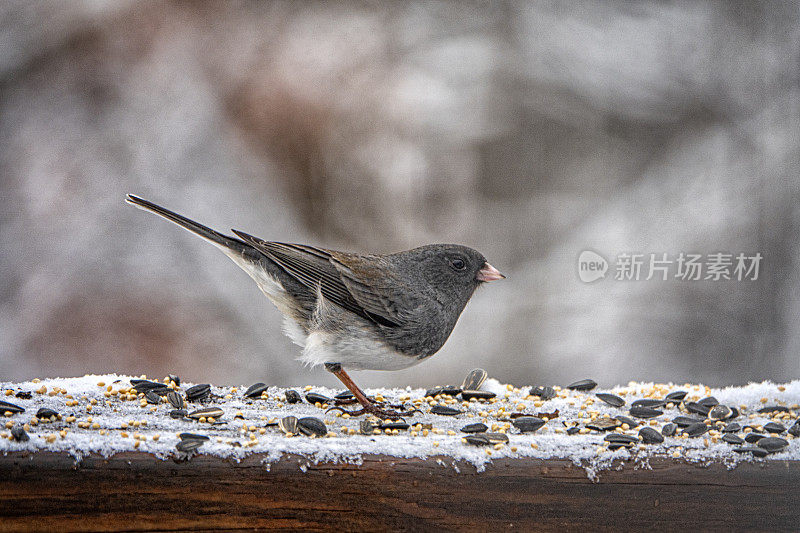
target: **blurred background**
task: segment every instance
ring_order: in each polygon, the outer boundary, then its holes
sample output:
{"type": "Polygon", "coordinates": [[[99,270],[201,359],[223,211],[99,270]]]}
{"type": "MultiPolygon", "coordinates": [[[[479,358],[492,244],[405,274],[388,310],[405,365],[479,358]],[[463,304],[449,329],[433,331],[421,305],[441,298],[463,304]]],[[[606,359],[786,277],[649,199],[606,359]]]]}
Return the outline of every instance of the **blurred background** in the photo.
{"type": "Polygon", "coordinates": [[[305,370],[296,360],[299,349],[280,333],[281,316],[245,274],[216,249],[181,229],[123,203],[125,192],[138,194],[220,230],[235,228],[266,238],[353,251],[391,252],[433,242],[458,242],[479,250],[509,278],[478,290],[448,342],[436,356],[406,371],[355,373],[362,386],[457,384],[471,367],[485,367],[491,376],[518,384],[563,384],[590,376],[606,387],[634,380],[740,384],[751,380],[800,378],[800,5],[796,2],[249,2],[5,1],[0,12],[0,380],[121,372],[226,384],[337,384],[323,369],[305,370]],[[618,253],[759,252],[764,256],[757,281],[616,281],[610,276],[589,285],[578,280],[577,257],[587,248],[613,259],[618,253]]]}

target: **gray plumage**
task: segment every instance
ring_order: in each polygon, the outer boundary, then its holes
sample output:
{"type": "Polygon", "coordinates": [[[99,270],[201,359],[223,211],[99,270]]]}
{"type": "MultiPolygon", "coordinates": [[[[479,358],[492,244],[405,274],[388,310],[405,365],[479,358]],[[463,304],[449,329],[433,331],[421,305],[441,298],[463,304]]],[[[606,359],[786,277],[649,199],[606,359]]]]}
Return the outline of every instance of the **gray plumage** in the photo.
{"type": "Polygon", "coordinates": [[[397,370],[413,365],[437,352],[446,341],[475,289],[484,281],[502,277],[477,251],[461,245],[435,244],[387,255],[366,255],[342,252],[304,245],[265,241],[234,229],[235,237],[224,235],[198,223],[136,196],[128,195],[128,203],[157,214],[204,238],[219,248],[252,277],[261,289],[285,316],[284,330],[295,343],[303,347],[302,361],[310,365],[337,363],[348,369],[397,370]]]}

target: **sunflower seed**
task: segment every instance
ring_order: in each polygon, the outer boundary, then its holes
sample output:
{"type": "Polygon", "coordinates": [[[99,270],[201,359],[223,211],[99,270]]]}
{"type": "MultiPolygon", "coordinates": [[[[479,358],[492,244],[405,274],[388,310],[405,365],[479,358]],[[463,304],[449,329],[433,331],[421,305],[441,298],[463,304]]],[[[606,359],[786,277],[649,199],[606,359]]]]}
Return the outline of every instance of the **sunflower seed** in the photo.
{"type": "Polygon", "coordinates": [[[178,434],[181,440],[192,440],[207,441],[211,438],[205,435],[197,434],[186,432],[178,434]]]}
{"type": "Polygon", "coordinates": [[[616,418],[602,417],[604,418],[598,418],[591,422],[586,424],[586,428],[597,431],[612,431],[623,424],[616,418]]]}
{"type": "Polygon", "coordinates": [[[661,432],[663,436],[668,437],[674,436],[677,430],[677,425],[673,423],[666,423],[662,428],[661,432]]]}
{"type": "Polygon", "coordinates": [[[629,428],[634,428],[638,426],[639,424],[640,423],[626,416],[620,415],[616,415],[615,418],[621,422],[623,424],[628,424],[629,428]]]}
{"type": "Polygon", "coordinates": [[[463,390],[478,391],[484,382],[487,377],[487,373],[484,369],[477,368],[470,371],[463,381],[461,388],[463,390]]]}
{"type": "Polygon", "coordinates": [[[181,383],[180,379],[177,375],[171,374],[170,374],[167,376],[169,380],[175,383],[175,385],[180,386],[180,382],[181,383]]]}
{"type": "Polygon", "coordinates": [[[195,451],[206,442],[201,440],[195,440],[191,439],[189,440],[183,440],[179,441],[176,445],[176,449],[181,452],[185,453],[189,453],[195,451]]]}
{"type": "Polygon", "coordinates": [[[634,445],[633,443],[623,442],[612,442],[607,445],[607,447],[610,451],[614,451],[623,448],[629,449],[633,447],[634,445]]]}
{"type": "Polygon", "coordinates": [[[580,428],[576,426],[574,426],[567,429],[566,432],[569,435],[574,435],[580,432],[580,428]]]}
{"type": "Polygon", "coordinates": [[[301,397],[298,392],[294,390],[289,389],[285,391],[285,396],[286,400],[289,404],[293,404],[301,402],[301,397]]]}
{"type": "Polygon", "coordinates": [[[769,422],[763,426],[764,430],[772,434],[782,434],[786,432],[786,428],[782,424],[774,422],[769,422]]]}
{"type": "Polygon", "coordinates": [[[3,401],[0,401],[0,414],[6,412],[10,412],[15,414],[17,413],[21,413],[25,412],[25,409],[15,404],[3,401]]]}
{"type": "Polygon", "coordinates": [[[147,390],[144,394],[145,399],[148,403],[158,405],[161,401],[161,396],[160,396],[152,390],[147,390]]]}
{"type": "Polygon", "coordinates": [[[32,397],[32,392],[28,391],[18,391],[15,395],[16,398],[23,399],[31,399],[32,397]]]}
{"type": "Polygon", "coordinates": [[[686,395],[687,395],[687,391],[675,391],[666,395],[665,399],[669,402],[677,403],[682,402],[686,395]]]}
{"type": "Polygon", "coordinates": [[[223,416],[224,412],[221,408],[215,407],[210,407],[193,411],[187,415],[188,418],[197,419],[204,417],[209,418],[207,417],[219,418],[223,416]]]}
{"type": "Polygon", "coordinates": [[[340,393],[339,393],[334,396],[334,399],[339,400],[349,400],[354,398],[353,392],[349,391],[345,391],[340,393]]]}
{"type": "Polygon", "coordinates": [[[664,400],[652,399],[640,399],[632,402],[631,407],[658,408],[664,407],[668,403],[664,400]]]}
{"type": "Polygon", "coordinates": [[[440,394],[451,396],[456,396],[461,393],[461,388],[450,385],[445,386],[441,386],[435,387],[426,391],[425,396],[428,397],[434,397],[440,394]]]}
{"type": "Polygon", "coordinates": [[[616,395],[607,393],[596,393],[596,397],[597,397],[607,404],[616,407],[622,407],[626,403],[624,399],[616,395]]]}
{"type": "Polygon", "coordinates": [[[323,404],[327,404],[332,402],[332,399],[328,397],[318,393],[310,392],[305,395],[305,397],[308,403],[314,404],[318,403],[323,404]]]}
{"type": "Polygon", "coordinates": [[[176,391],[171,391],[167,396],[168,401],[175,409],[179,409],[183,408],[184,402],[182,394],[176,391]]]}
{"type": "Polygon", "coordinates": [[[642,441],[646,444],[658,444],[664,442],[664,436],[656,430],[651,427],[644,427],[639,430],[639,436],[642,441]]]}
{"type": "Polygon", "coordinates": [[[543,401],[550,400],[556,396],[556,392],[552,387],[548,386],[539,386],[531,388],[529,393],[530,395],[538,397],[543,401]]]}
{"type": "Polygon", "coordinates": [[[485,433],[481,434],[488,439],[490,444],[504,444],[509,442],[509,439],[507,435],[503,433],[496,432],[494,433],[485,433]]]}
{"type": "Polygon", "coordinates": [[[735,445],[741,445],[745,443],[745,440],[735,434],[731,433],[727,433],[722,436],[722,440],[730,444],[735,445]]]}
{"type": "Polygon", "coordinates": [[[323,421],[314,417],[302,417],[297,422],[297,426],[301,433],[305,434],[307,436],[312,436],[321,437],[327,434],[327,428],[323,421]]]}
{"type": "Polygon", "coordinates": [[[751,445],[752,446],[745,446],[734,448],[733,451],[737,453],[752,453],[753,456],[757,457],[762,458],[767,456],[768,452],[760,447],[751,445]]]}
{"type": "Polygon", "coordinates": [[[787,447],[789,443],[786,439],[781,438],[777,437],[766,437],[761,439],[756,443],[758,447],[764,449],[770,453],[775,453],[780,451],[787,447]]]}
{"type": "Polygon", "coordinates": [[[719,404],[719,402],[715,397],[711,396],[703,398],[697,401],[698,404],[709,407],[710,408],[715,406],[719,404]]]}
{"type": "Polygon", "coordinates": [[[260,382],[252,385],[244,392],[244,397],[249,398],[259,398],[264,391],[269,387],[265,384],[260,382]]]}
{"type": "Polygon", "coordinates": [[[763,414],[767,413],[780,412],[784,413],[790,411],[788,407],[782,406],[768,406],[758,410],[758,413],[763,414]]]}
{"type": "Polygon", "coordinates": [[[463,400],[468,401],[473,398],[480,399],[491,399],[496,397],[496,393],[491,392],[487,391],[469,390],[462,390],[461,395],[463,400]]]}
{"type": "Polygon", "coordinates": [[[187,389],[186,392],[187,401],[191,401],[194,402],[202,400],[209,396],[211,387],[210,384],[198,384],[187,389]]]}
{"type": "Polygon", "coordinates": [[[178,419],[186,417],[188,413],[188,411],[184,409],[176,409],[169,412],[171,418],[178,419]]]}
{"type": "Polygon", "coordinates": [[[480,446],[485,446],[490,444],[490,440],[485,433],[481,433],[477,434],[470,434],[464,437],[465,441],[469,444],[480,446]]]}
{"type": "Polygon", "coordinates": [[[57,417],[58,413],[54,410],[49,408],[43,408],[38,409],[38,410],[35,416],[40,420],[45,419],[49,419],[52,417],[57,417]]]}
{"type": "Polygon", "coordinates": [[[766,438],[766,435],[755,433],[749,433],[745,435],[745,441],[752,444],[757,442],[764,438],[766,438]]]}
{"type": "Polygon", "coordinates": [[[297,417],[291,416],[287,416],[280,419],[278,423],[278,427],[285,433],[290,434],[294,434],[298,433],[298,421],[297,417]]]}
{"type": "Polygon", "coordinates": [[[741,424],[734,422],[731,423],[728,423],[721,431],[724,433],[736,433],[742,430],[741,424]]]}
{"type": "Polygon", "coordinates": [[[616,433],[611,433],[605,436],[604,441],[614,443],[618,443],[633,444],[639,442],[639,438],[635,436],[631,435],[616,433]]]}
{"type": "Polygon", "coordinates": [[[452,416],[457,415],[463,412],[459,410],[454,408],[444,406],[437,404],[431,408],[430,412],[434,414],[446,416],[452,416]]]}
{"type": "Polygon", "coordinates": [[[469,424],[461,428],[460,432],[467,433],[480,433],[485,432],[489,429],[485,424],[481,423],[472,423],[474,424],[469,424]]]}
{"type": "Polygon", "coordinates": [[[157,382],[146,380],[135,379],[131,379],[130,382],[133,388],[139,393],[143,393],[149,390],[158,389],[166,387],[164,384],[157,382]]]}
{"type": "Polygon", "coordinates": [[[698,422],[689,426],[684,429],[682,433],[688,436],[693,438],[698,437],[704,434],[709,430],[709,426],[702,422],[698,422]]]}
{"type": "Polygon", "coordinates": [[[462,392],[462,389],[458,387],[452,385],[449,385],[442,387],[440,391],[440,394],[451,396],[456,396],[462,392]]]}
{"type": "Polygon", "coordinates": [[[697,402],[689,402],[684,404],[686,408],[690,413],[699,414],[705,417],[707,417],[710,410],[712,406],[706,406],[701,404],[697,402]]]}
{"type": "Polygon", "coordinates": [[[378,421],[367,419],[360,421],[360,433],[364,435],[372,435],[375,429],[379,429],[380,425],[378,421]]]}
{"type": "Polygon", "coordinates": [[[394,422],[383,422],[378,426],[382,431],[387,429],[392,430],[398,429],[396,430],[407,430],[411,426],[407,423],[399,421],[394,422]]]}
{"type": "Polygon", "coordinates": [[[572,390],[585,391],[589,391],[595,388],[597,384],[594,380],[590,379],[584,379],[570,384],[565,387],[572,390]]]}
{"type": "Polygon", "coordinates": [[[699,419],[691,417],[681,416],[674,417],[671,421],[681,428],[685,428],[698,423],[702,423],[703,421],[699,419]]]}
{"type": "Polygon", "coordinates": [[[800,421],[796,422],[795,423],[795,424],[788,429],[788,433],[793,436],[797,437],[800,436],[800,421]]]}
{"type": "Polygon", "coordinates": [[[21,425],[16,425],[11,428],[11,434],[15,441],[24,442],[29,441],[29,436],[21,425]]]}
{"type": "Polygon", "coordinates": [[[512,424],[523,433],[528,433],[535,432],[546,424],[545,420],[537,417],[527,416],[523,417],[519,417],[512,420],[512,424]]]}
{"type": "Polygon", "coordinates": [[[730,417],[732,413],[731,408],[725,405],[719,404],[714,406],[709,410],[708,414],[708,418],[712,420],[724,420],[730,417]]]}
{"type": "Polygon", "coordinates": [[[659,416],[663,414],[663,411],[656,409],[648,407],[632,407],[629,411],[630,415],[640,418],[651,418],[659,416]]]}

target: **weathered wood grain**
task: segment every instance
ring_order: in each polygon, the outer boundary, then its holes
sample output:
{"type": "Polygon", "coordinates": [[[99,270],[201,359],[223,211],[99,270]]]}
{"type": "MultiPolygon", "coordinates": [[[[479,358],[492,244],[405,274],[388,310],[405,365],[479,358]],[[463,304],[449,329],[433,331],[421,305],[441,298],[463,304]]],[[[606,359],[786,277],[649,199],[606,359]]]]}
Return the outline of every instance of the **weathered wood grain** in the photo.
{"type": "Polygon", "coordinates": [[[60,454],[38,453],[31,456],[12,454],[0,458],[0,529],[5,531],[88,530],[281,529],[380,531],[385,530],[597,530],[653,529],[658,530],[797,530],[800,523],[800,462],[745,463],[730,471],[720,464],[703,467],[665,460],[651,461],[652,469],[636,469],[630,464],[601,474],[599,483],[590,481],[583,470],[564,460],[501,459],[478,475],[470,465],[460,465],[461,473],[437,463],[435,459],[402,459],[378,456],[366,457],[362,465],[328,464],[310,465],[304,473],[298,465],[306,460],[292,456],[272,465],[268,472],[256,455],[239,464],[201,455],[186,463],[158,460],[147,454],[124,453],[107,460],[91,456],[76,467],[72,458],[60,454]]]}

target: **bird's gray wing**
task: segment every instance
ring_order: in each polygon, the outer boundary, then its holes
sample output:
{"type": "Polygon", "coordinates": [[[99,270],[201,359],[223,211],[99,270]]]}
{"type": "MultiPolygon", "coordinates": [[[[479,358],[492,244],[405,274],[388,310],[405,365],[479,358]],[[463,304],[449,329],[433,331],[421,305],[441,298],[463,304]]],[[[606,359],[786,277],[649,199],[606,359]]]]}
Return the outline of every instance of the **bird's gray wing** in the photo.
{"type": "Polygon", "coordinates": [[[396,327],[400,324],[395,322],[390,315],[380,309],[373,309],[368,298],[364,299],[368,305],[364,305],[361,298],[350,290],[332,256],[336,252],[305,245],[266,241],[237,230],[232,231],[245,242],[254,247],[309,290],[310,294],[316,296],[318,289],[326,299],[353,313],[386,327],[396,327]]]}
{"type": "Polygon", "coordinates": [[[331,251],[330,261],[339,273],[342,281],[352,296],[368,314],[396,324],[408,325],[414,315],[413,311],[419,307],[420,301],[405,281],[398,276],[393,265],[385,257],[375,256],[368,256],[331,251]]]}

